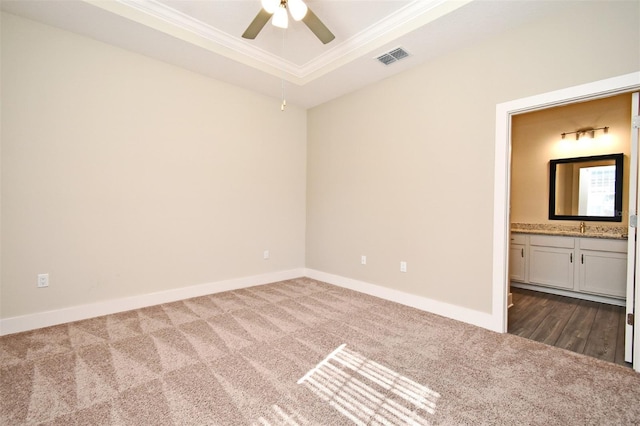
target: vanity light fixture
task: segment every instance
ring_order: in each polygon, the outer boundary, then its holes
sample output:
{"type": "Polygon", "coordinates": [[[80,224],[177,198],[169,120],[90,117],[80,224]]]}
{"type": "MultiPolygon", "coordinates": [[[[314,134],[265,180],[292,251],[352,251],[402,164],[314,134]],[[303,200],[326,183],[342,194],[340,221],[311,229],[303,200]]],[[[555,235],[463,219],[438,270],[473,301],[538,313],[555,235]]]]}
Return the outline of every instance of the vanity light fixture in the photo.
{"type": "Polygon", "coordinates": [[[595,132],[599,130],[603,130],[604,134],[608,134],[609,127],[605,127],[593,128],[594,127],[582,128],[572,132],[566,132],[561,134],[562,139],[565,139],[566,135],[572,134],[576,134],[576,141],[582,138],[588,138],[593,139],[595,136],[595,132]]]}

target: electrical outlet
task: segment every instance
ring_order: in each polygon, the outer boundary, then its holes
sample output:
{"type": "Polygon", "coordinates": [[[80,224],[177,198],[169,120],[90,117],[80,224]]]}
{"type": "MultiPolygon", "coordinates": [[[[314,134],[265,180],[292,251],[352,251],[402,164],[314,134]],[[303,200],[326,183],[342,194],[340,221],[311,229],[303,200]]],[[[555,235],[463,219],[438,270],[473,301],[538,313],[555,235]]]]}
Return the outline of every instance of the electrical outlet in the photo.
{"type": "Polygon", "coordinates": [[[49,275],[47,274],[38,274],[37,285],[38,288],[42,288],[50,286],[49,285],[49,275]]]}
{"type": "Polygon", "coordinates": [[[366,265],[367,261],[367,257],[364,255],[362,255],[361,258],[361,263],[362,265],[366,265]]]}
{"type": "Polygon", "coordinates": [[[400,264],[400,272],[407,272],[407,262],[403,261],[401,261],[400,264]]]}
{"type": "Polygon", "coordinates": [[[271,257],[270,256],[269,250],[264,250],[263,255],[263,259],[267,260],[271,257]]]}

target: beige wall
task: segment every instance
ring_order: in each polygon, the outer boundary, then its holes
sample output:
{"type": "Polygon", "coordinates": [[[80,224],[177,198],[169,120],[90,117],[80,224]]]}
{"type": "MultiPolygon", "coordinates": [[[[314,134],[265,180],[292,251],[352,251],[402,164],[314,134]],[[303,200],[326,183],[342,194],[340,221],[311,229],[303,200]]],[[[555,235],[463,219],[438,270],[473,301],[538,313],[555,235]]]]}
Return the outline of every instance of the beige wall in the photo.
{"type": "Polygon", "coordinates": [[[217,281],[304,267],[306,111],[292,107],[282,114],[278,101],[80,36],[13,16],[2,14],[2,257],[1,314],[4,318],[217,281]],[[36,289],[37,273],[50,273],[50,288],[36,289]],[[262,259],[263,249],[270,249],[271,260],[262,259]]]}
{"type": "Polygon", "coordinates": [[[487,41],[483,41],[311,110],[308,115],[307,248],[306,267],[380,285],[483,312],[491,312],[494,147],[495,141],[495,108],[499,103],[640,70],[640,11],[638,2],[578,2],[567,12],[517,28],[487,41]],[[399,272],[400,260],[408,261],[408,273],[399,272]],[[360,255],[368,255],[368,265],[360,265],[360,255]]]}
{"type": "MultiPolygon", "coordinates": [[[[549,160],[556,159],[619,153],[625,154],[623,188],[623,211],[628,213],[629,164],[631,117],[631,93],[617,96],[514,116],[512,122],[511,221],[515,223],[553,223],[567,225],[580,223],[576,221],[548,221],[549,167],[549,160]],[[575,135],[568,135],[563,141],[560,135],[564,132],[571,132],[581,128],[610,126],[609,133],[605,136],[601,131],[597,132],[595,139],[575,141],[575,135]]],[[[623,214],[623,222],[614,224],[626,225],[628,216],[623,214]]],[[[601,224],[596,221],[590,224],[601,224]]]]}

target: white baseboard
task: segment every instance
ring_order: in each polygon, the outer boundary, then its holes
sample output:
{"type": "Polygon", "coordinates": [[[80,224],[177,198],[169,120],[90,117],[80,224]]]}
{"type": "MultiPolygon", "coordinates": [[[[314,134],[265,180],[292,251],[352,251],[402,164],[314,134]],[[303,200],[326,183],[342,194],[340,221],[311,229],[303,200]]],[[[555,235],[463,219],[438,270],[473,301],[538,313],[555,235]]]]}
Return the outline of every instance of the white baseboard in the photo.
{"type": "Polygon", "coordinates": [[[111,314],[212,294],[296,278],[304,276],[331,284],[367,294],[480,327],[499,332],[495,319],[489,314],[407,293],[382,286],[310,269],[301,268],[235,279],[226,280],[119,299],[95,303],[15,317],[0,319],[0,335],[6,335],[111,314]]]}
{"type": "Polygon", "coordinates": [[[77,306],[56,310],[15,317],[0,319],[0,335],[6,335],[60,324],[75,321],[152,306],[225,291],[234,290],[301,277],[305,275],[305,268],[295,269],[209,283],[119,299],[77,306]]]}
{"type": "Polygon", "coordinates": [[[571,291],[536,285],[516,282],[511,281],[511,287],[519,288],[569,297],[577,299],[581,299],[590,301],[624,307],[626,306],[626,300],[615,298],[571,291]]]}
{"type": "Polygon", "coordinates": [[[477,326],[497,332],[502,332],[495,317],[490,314],[442,302],[369,283],[339,276],[311,269],[306,269],[305,276],[313,279],[367,294],[415,308],[424,311],[477,326]]]}

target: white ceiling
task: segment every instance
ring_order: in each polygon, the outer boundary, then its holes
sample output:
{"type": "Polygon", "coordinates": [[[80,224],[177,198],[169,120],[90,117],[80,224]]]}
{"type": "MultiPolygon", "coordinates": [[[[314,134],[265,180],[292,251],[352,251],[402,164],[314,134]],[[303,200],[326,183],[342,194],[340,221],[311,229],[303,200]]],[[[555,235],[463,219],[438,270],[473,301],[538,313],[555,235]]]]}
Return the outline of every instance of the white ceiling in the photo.
{"type": "Polygon", "coordinates": [[[287,102],[307,109],[400,72],[457,48],[464,46],[566,7],[572,3],[562,0],[459,0],[306,0],[307,5],[337,37],[324,46],[303,23],[291,20],[287,31],[277,28],[268,23],[254,41],[241,38],[242,33],[260,10],[260,0],[2,0],[2,10],[78,33],[209,76],[277,98],[281,97],[283,79],[287,102]],[[374,58],[396,47],[402,47],[412,55],[387,67],[374,58]]]}

